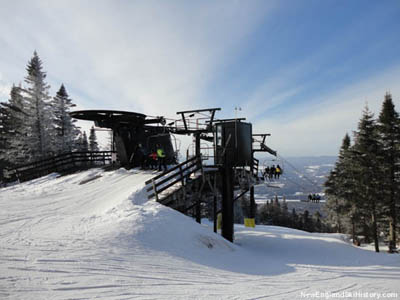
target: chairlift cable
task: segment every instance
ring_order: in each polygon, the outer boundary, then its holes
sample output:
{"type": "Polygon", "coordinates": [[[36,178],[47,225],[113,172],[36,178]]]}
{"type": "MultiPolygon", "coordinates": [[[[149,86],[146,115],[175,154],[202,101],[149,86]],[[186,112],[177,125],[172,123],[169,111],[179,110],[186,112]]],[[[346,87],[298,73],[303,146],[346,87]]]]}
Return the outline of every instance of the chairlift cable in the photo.
{"type": "Polygon", "coordinates": [[[307,192],[307,190],[304,185],[301,184],[295,181],[290,179],[291,178],[285,177],[285,179],[300,187],[303,191],[303,192],[307,192]]]}
{"type": "Polygon", "coordinates": [[[316,183],[307,176],[302,172],[300,171],[295,167],[290,162],[285,159],[280,155],[278,155],[281,160],[282,160],[288,165],[292,168],[299,174],[301,175],[313,185],[313,187],[317,189],[318,190],[316,183]]]}

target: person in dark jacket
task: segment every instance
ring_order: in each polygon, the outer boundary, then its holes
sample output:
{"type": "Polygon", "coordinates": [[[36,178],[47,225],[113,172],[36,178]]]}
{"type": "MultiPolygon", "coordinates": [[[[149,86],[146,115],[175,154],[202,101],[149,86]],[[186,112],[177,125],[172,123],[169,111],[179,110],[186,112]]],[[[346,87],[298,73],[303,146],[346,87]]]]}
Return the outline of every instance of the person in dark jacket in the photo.
{"type": "Polygon", "coordinates": [[[147,155],[146,151],[142,145],[143,144],[139,143],[135,154],[136,158],[136,162],[139,166],[142,169],[146,169],[146,165],[147,155]]]}
{"type": "Polygon", "coordinates": [[[269,179],[270,168],[267,166],[264,170],[263,176],[265,181],[268,177],[269,179]]]}
{"type": "Polygon", "coordinates": [[[270,168],[270,174],[269,178],[272,179],[276,176],[275,175],[276,170],[275,165],[271,165],[273,166],[270,168]]]}

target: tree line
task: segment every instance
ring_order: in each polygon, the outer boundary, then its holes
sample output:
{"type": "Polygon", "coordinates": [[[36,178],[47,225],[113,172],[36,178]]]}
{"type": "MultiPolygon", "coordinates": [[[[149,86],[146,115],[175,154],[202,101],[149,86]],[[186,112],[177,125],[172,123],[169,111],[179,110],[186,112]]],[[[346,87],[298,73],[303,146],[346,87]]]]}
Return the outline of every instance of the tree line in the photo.
{"type": "MultiPolygon", "coordinates": [[[[312,215],[307,209],[302,212],[297,212],[295,208],[289,210],[288,205],[285,199],[280,202],[276,195],[275,198],[267,201],[262,204],[256,204],[256,214],[255,218],[257,224],[280,226],[302,230],[310,232],[333,232],[332,226],[324,221],[324,218],[319,211],[315,211],[312,215]]],[[[234,202],[234,222],[238,224],[243,224],[245,218],[250,216],[250,199],[244,195],[241,198],[234,202]]],[[[209,219],[212,220],[213,216],[212,204],[210,201],[209,206],[209,219]]]]}
{"type": "Polygon", "coordinates": [[[352,140],[347,133],[344,138],[339,153],[338,159],[325,184],[327,200],[326,207],[330,220],[337,232],[352,234],[353,242],[360,244],[360,235],[366,243],[374,242],[376,252],[379,252],[379,241],[383,239],[388,242],[389,252],[395,252],[397,239],[399,232],[398,226],[399,216],[397,212],[399,208],[400,182],[400,122],[399,115],[395,108],[391,95],[386,93],[379,116],[375,119],[373,114],[366,105],[352,140]]]}
{"type": "Polygon", "coordinates": [[[24,80],[25,85],[13,85],[10,92],[10,98],[4,102],[0,102],[0,181],[3,169],[43,159],[66,152],[77,151],[98,151],[98,147],[96,135],[93,127],[90,133],[89,142],[85,132],[76,125],[76,121],[70,117],[69,113],[75,105],[70,98],[63,83],[54,97],[50,97],[50,86],[46,81],[47,74],[43,69],[42,62],[36,51],[26,67],[27,74],[24,80]]]}
{"type": "Polygon", "coordinates": [[[268,201],[264,204],[258,207],[257,214],[257,220],[260,224],[280,226],[292,228],[310,232],[331,232],[331,227],[324,222],[321,213],[317,210],[312,216],[308,210],[306,210],[302,213],[297,213],[294,207],[289,213],[287,202],[284,199],[282,203],[279,202],[277,196],[274,200],[268,201]]]}

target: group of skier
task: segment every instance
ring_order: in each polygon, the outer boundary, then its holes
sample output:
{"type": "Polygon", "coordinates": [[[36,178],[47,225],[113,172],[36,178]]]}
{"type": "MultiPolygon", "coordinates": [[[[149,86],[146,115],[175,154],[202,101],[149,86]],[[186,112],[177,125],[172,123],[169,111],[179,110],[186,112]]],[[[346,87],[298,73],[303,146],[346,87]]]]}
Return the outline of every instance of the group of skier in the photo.
{"type": "Polygon", "coordinates": [[[264,170],[264,171],[263,175],[264,179],[268,179],[270,180],[275,179],[279,179],[280,176],[283,172],[282,168],[278,164],[277,166],[273,165],[271,167],[267,166],[264,170]]]}
{"type": "Polygon", "coordinates": [[[144,170],[149,169],[154,169],[152,170],[158,169],[158,171],[167,170],[166,154],[162,146],[159,144],[156,145],[156,148],[154,148],[149,151],[139,143],[135,151],[134,151],[130,160],[132,165],[134,160],[139,164],[140,168],[144,170]]]}
{"type": "Polygon", "coordinates": [[[318,194],[309,194],[308,197],[308,201],[311,202],[315,203],[319,203],[321,199],[321,196],[318,194]]]}

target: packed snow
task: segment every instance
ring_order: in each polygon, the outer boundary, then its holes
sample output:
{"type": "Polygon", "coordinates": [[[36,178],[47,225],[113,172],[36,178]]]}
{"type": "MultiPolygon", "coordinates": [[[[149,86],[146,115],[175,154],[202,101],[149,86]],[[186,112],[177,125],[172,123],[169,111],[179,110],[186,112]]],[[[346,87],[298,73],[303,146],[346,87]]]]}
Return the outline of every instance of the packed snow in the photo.
{"type": "Polygon", "coordinates": [[[235,225],[235,240],[233,244],[212,232],[212,224],[205,220],[201,226],[192,219],[153,201],[148,201],[143,182],[155,175],[150,171],[124,170],[105,172],[99,168],[67,176],[51,175],[0,190],[0,299],[273,299],[287,299],[326,298],[333,295],[341,295],[357,299],[359,295],[380,296],[400,296],[400,256],[374,252],[352,246],[342,234],[314,234],[282,227],[266,226],[247,228],[241,225],[235,225]]]}

